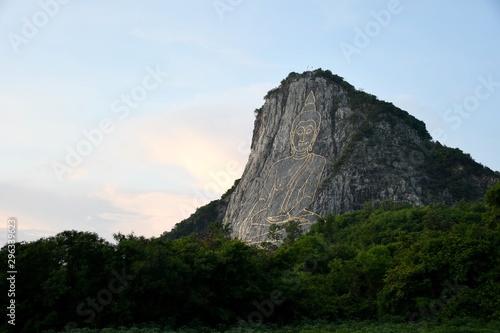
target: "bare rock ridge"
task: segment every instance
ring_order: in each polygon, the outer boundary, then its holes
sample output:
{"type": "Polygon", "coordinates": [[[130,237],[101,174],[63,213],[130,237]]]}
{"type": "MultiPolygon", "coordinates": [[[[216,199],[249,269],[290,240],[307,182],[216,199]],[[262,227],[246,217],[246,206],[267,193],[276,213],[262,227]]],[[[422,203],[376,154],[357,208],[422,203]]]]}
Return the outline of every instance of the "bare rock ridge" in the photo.
{"type": "Polygon", "coordinates": [[[389,103],[379,100],[374,96],[357,90],[337,75],[320,69],[302,74],[291,73],[281,84],[266,95],[264,105],[258,110],[255,122],[250,156],[241,179],[230,193],[226,193],[227,209],[219,208],[219,217],[223,216],[223,222],[231,227],[233,235],[251,244],[259,243],[267,240],[270,225],[281,225],[290,220],[297,221],[305,232],[318,217],[329,213],[339,214],[359,209],[368,201],[376,206],[385,201],[423,205],[440,202],[450,204],[463,200],[481,200],[485,192],[500,179],[500,174],[477,163],[468,155],[457,149],[449,148],[431,140],[424,123],[389,103]]]}

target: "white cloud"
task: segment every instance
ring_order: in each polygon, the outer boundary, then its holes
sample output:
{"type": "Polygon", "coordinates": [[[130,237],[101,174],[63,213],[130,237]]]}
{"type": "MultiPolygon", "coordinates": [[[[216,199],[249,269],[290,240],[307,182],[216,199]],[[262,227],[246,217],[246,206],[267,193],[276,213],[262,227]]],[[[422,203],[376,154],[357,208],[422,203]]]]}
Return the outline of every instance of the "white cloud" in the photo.
{"type": "MultiPolygon", "coordinates": [[[[17,180],[2,187],[9,199],[2,201],[4,211],[20,218],[24,232],[19,235],[30,241],[36,235],[49,236],[70,229],[96,232],[110,241],[113,233],[121,232],[147,236],[158,236],[191,214],[199,207],[218,197],[228,189],[241,174],[248,158],[254,117],[253,110],[263,104],[262,97],[273,85],[262,84],[248,87],[236,88],[215,95],[201,94],[187,102],[172,107],[156,114],[138,113],[124,119],[116,119],[114,131],[106,135],[103,140],[63,182],[59,183],[51,172],[49,160],[44,168],[40,164],[42,160],[24,161],[23,168],[34,171],[26,177],[27,181],[17,180]]],[[[59,160],[64,161],[64,154],[59,160]]]]}
{"type": "Polygon", "coordinates": [[[192,204],[190,198],[185,196],[159,192],[139,193],[134,194],[121,192],[111,187],[107,187],[95,194],[94,197],[107,201],[114,207],[118,208],[121,212],[120,213],[108,212],[102,212],[97,215],[99,218],[112,223],[115,232],[119,232],[127,234],[133,232],[137,235],[143,235],[147,237],[158,236],[163,232],[170,229],[178,222],[187,217],[185,213],[181,208],[188,207],[192,204]]]}
{"type": "Polygon", "coordinates": [[[263,85],[234,89],[218,95],[200,95],[191,101],[154,115],[140,116],[125,121],[111,134],[109,140],[87,166],[89,179],[96,179],[95,173],[104,173],[99,178],[105,186],[93,192],[93,197],[107,202],[121,213],[104,212],[99,214],[98,218],[111,222],[114,228],[123,232],[133,231],[137,234],[151,236],[160,234],[190,215],[197,208],[213,199],[219,198],[233,183],[236,178],[240,177],[248,156],[254,116],[252,110],[262,103],[262,97],[270,85],[263,85]],[[144,191],[145,185],[134,182],[138,170],[146,170],[155,179],[166,186],[161,190],[144,191]],[[183,171],[190,176],[180,180],[184,183],[177,184],[170,174],[181,175],[183,171]]]}
{"type": "Polygon", "coordinates": [[[85,159],[80,168],[86,170],[82,181],[99,179],[101,184],[120,184],[120,188],[135,188],[138,172],[147,173],[159,181],[166,183],[164,191],[180,191],[180,187],[185,188],[202,188],[213,181],[213,174],[227,171],[231,174],[232,179],[226,182],[212,198],[217,197],[228,189],[240,174],[228,171],[228,165],[233,169],[242,170],[247,161],[253,127],[254,115],[252,111],[263,103],[262,97],[270,85],[263,85],[234,89],[217,95],[200,95],[188,102],[152,115],[138,115],[122,120],[118,120],[115,125],[115,130],[105,138],[102,145],[96,148],[92,154],[85,159]]]}

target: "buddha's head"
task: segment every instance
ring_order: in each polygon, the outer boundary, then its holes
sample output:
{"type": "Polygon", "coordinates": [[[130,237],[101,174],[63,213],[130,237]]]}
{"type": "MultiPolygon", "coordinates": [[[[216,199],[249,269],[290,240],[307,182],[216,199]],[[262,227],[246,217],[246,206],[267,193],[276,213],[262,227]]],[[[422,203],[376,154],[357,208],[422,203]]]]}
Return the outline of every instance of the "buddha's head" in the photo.
{"type": "Polygon", "coordinates": [[[293,121],[290,133],[290,141],[292,154],[310,152],[317,137],[319,132],[321,120],[321,115],[315,110],[315,100],[313,92],[311,91],[301,112],[293,121]]]}

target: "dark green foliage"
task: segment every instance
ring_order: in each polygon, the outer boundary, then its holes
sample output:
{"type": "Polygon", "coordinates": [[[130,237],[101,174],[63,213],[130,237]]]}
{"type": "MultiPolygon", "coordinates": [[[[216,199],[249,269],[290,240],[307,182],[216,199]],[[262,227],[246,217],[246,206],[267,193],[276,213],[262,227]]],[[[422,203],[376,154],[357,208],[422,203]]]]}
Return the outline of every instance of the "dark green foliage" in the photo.
{"type": "MultiPolygon", "coordinates": [[[[23,327],[22,332],[37,332],[45,328],[51,328],[62,327],[69,321],[74,319],[76,314],[75,310],[79,303],[88,296],[93,295],[110,279],[110,274],[105,261],[113,255],[113,246],[93,233],[70,231],[65,231],[53,237],[43,238],[35,242],[16,244],[16,267],[18,272],[16,280],[16,317],[17,327],[23,327]]],[[[2,270],[0,284],[3,290],[8,290],[6,283],[6,270],[2,270]]],[[[7,258],[5,245],[0,252],[3,258],[7,258]]],[[[6,308],[5,297],[1,307],[6,308]]],[[[6,331],[6,327],[1,331],[6,331]]]]}
{"type": "MultiPolygon", "coordinates": [[[[282,80],[280,86],[271,90],[266,94],[265,99],[269,98],[275,93],[279,92],[283,87],[300,78],[309,76],[314,77],[322,77],[338,85],[348,94],[350,107],[357,113],[361,113],[367,116],[367,119],[364,119],[365,126],[371,127],[374,122],[384,120],[389,122],[390,124],[395,125],[397,121],[401,121],[416,131],[420,137],[430,140],[431,137],[426,128],[425,123],[410,115],[409,113],[398,108],[391,103],[379,100],[373,95],[357,89],[346,81],[342,77],[332,73],[330,70],[324,70],[320,68],[310,72],[306,72],[302,74],[291,72],[286,79],[282,80]]],[[[362,128],[358,134],[360,137],[368,135],[367,128],[362,128]]]]}
{"type": "Polygon", "coordinates": [[[369,138],[373,132],[371,130],[375,123],[383,122],[387,122],[393,127],[400,123],[404,123],[410,128],[414,129],[422,139],[428,140],[432,139],[426,128],[425,123],[417,119],[405,111],[400,109],[389,102],[378,100],[375,95],[356,90],[352,90],[349,94],[350,107],[358,113],[350,120],[356,123],[362,123],[363,125],[359,128],[354,140],[356,141],[364,137],[369,138]]]}
{"type": "Polygon", "coordinates": [[[193,214],[186,219],[176,224],[171,231],[163,233],[161,237],[165,239],[170,239],[172,240],[187,236],[193,233],[201,233],[207,230],[210,224],[215,221],[220,219],[220,211],[225,209],[221,206],[227,206],[227,203],[224,203],[219,200],[215,200],[197,209],[193,214]]]}
{"type": "Polygon", "coordinates": [[[474,176],[479,177],[486,175],[495,176],[494,172],[488,168],[474,161],[470,155],[464,153],[458,148],[453,149],[442,145],[437,142],[427,156],[427,163],[428,173],[431,179],[429,187],[436,193],[447,187],[453,197],[457,199],[468,200],[478,200],[477,194],[476,183],[470,178],[474,176]]]}
{"type": "MultiPolygon", "coordinates": [[[[305,321],[295,325],[289,325],[283,326],[274,324],[262,325],[239,325],[224,331],[227,333],[272,333],[276,332],[285,333],[329,333],[333,332],[344,333],[434,333],[498,333],[499,322],[486,322],[472,318],[464,318],[459,320],[449,321],[445,323],[433,323],[429,322],[417,323],[403,323],[361,321],[344,321],[332,323],[320,320],[314,321],[305,321]]],[[[176,332],[181,333],[220,333],[222,329],[212,329],[205,327],[199,327],[187,326],[174,330],[170,328],[155,324],[147,324],[143,325],[137,325],[127,328],[126,327],[99,329],[77,329],[70,332],[76,333],[172,333],[176,332]]],[[[45,333],[55,333],[51,329],[45,333]]]]}
{"type": "Polygon", "coordinates": [[[488,225],[492,228],[498,227],[500,224],[500,183],[497,183],[491,190],[486,193],[485,198],[485,202],[487,206],[491,209],[491,213],[484,216],[484,218],[488,223],[488,225]]]}
{"type": "MultiPolygon", "coordinates": [[[[299,222],[292,220],[282,225],[273,224],[269,228],[269,238],[274,242],[278,243],[291,244],[295,242],[303,233],[302,229],[299,222]]],[[[266,246],[270,246],[267,243],[266,246]]]]}
{"type": "Polygon", "coordinates": [[[494,186],[486,193],[485,198],[485,202],[496,214],[500,213],[500,183],[498,183],[494,186]]]}
{"type": "Polygon", "coordinates": [[[198,234],[206,232],[209,228],[210,224],[216,221],[220,221],[223,219],[231,193],[234,191],[239,182],[239,178],[229,190],[224,193],[220,199],[212,201],[206,205],[203,206],[196,209],[195,213],[194,213],[186,219],[176,224],[170,232],[164,232],[160,238],[174,240],[194,233],[198,234]]]}
{"type": "MultiPolygon", "coordinates": [[[[419,207],[384,202],[377,208],[368,203],[359,211],[338,216],[328,215],[318,221],[307,234],[300,236],[301,230],[296,222],[275,230],[283,244],[279,247],[252,247],[230,237],[228,227],[219,222],[214,223],[203,233],[172,240],[115,234],[116,244],[110,244],[92,233],[69,231],[33,242],[16,244],[18,275],[16,295],[17,327],[22,332],[40,332],[46,329],[61,330],[68,322],[80,327],[96,328],[141,325],[156,327],[153,331],[179,329],[185,331],[208,332],[207,327],[233,331],[268,329],[255,323],[279,326],[303,323],[296,332],[325,332],[334,328],[329,323],[345,320],[390,322],[380,330],[399,332],[403,327],[417,333],[419,328],[432,331],[428,321],[445,323],[442,331],[474,331],[470,318],[483,321],[482,327],[494,327],[487,321],[500,320],[500,247],[499,200],[500,186],[496,185],[487,193],[485,202],[462,202],[452,206],[441,204],[419,207]],[[311,320],[323,320],[325,329],[306,323],[311,320]],[[398,323],[410,322],[421,322],[416,325],[398,323]]],[[[7,290],[6,269],[0,272],[0,288],[7,290]]],[[[0,250],[1,258],[7,258],[7,246],[0,250]]],[[[0,329],[5,332],[8,324],[4,322],[0,329]]],[[[295,332],[295,328],[288,326],[287,331],[295,332]]],[[[6,297],[0,306],[6,307],[6,297]]]]}

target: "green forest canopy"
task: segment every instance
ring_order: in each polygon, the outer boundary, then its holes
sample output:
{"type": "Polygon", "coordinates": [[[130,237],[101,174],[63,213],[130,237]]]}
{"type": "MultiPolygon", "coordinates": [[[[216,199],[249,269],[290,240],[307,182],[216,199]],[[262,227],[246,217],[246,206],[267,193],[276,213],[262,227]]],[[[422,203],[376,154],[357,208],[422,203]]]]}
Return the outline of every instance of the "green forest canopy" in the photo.
{"type": "MultiPolygon", "coordinates": [[[[115,234],[115,243],[109,243],[94,233],[69,231],[35,241],[16,244],[17,287],[16,294],[16,320],[23,332],[38,332],[49,329],[62,330],[65,326],[103,328],[153,323],[159,327],[213,327],[221,330],[242,323],[249,325],[260,323],[281,325],[313,320],[332,322],[342,320],[381,320],[395,322],[445,321],[457,318],[478,318],[485,321],[500,321],[500,183],[486,194],[484,202],[462,202],[449,207],[442,204],[418,207],[385,202],[378,210],[367,204],[361,211],[335,216],[330,215],[320,219],[306,235],[297,235],[291,223],[285,232],[277,230],[277,238],[282,238],[283,245],[264,244],[260,247],[253,247],[230,237],[228,228],[219,223],[212,223],[208,231],[202,234],[194,234],[174,240],[115,234]]],[[[8,290],[5,269],[0,274],[2,290],[8,290]]],[[[2,258],[7,258],[7,246],[1,249],[2,258]]],[[[8,324],[4,320],[2,330],[6,332],[8,324]]]]}

